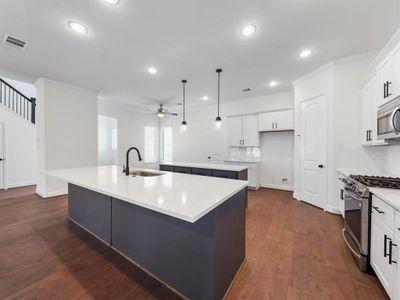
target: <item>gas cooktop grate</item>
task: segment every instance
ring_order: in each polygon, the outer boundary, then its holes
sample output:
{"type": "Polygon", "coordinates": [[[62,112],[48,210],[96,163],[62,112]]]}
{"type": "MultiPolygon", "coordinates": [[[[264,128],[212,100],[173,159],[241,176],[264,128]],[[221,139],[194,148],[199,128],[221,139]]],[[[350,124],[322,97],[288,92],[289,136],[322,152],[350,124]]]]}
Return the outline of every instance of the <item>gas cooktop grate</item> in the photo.
{"type": "Polygon", "coordinates": [[[400,178],[386,177],[372,176],[354,175],[350,175],[351,178],[364,185],[368,187],[376,187],[383,188],[396,189],[400,189],[400,178]]]}

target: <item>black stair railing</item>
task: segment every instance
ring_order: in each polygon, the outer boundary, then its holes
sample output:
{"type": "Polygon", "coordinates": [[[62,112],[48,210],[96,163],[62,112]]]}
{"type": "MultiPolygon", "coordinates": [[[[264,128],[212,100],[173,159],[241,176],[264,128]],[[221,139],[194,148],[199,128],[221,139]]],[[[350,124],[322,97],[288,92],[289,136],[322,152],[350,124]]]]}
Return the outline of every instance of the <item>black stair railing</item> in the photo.
{"type": "Polygon", "coordinates": [[[36,99],[27,97],[5,81],[0,78],[0,105],[1,105],[11,110],[23,118],[35,124],[36,110],[36,99]]]}

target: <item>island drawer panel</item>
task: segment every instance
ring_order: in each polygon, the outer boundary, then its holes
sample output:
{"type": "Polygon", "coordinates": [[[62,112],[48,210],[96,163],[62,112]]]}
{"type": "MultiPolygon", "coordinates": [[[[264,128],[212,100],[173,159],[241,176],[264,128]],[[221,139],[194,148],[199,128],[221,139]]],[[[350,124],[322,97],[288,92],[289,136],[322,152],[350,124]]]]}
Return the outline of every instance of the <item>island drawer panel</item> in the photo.
{"type": "Polygon", "coordinates": [[[68,184],[68,216],[73,222],[77,223],[108,244],[111,244],[111,197],[71,184],[68,184]]]}
{"type": "Polygon", "coordinates": [[[192,168],[187,167],[175,166],[174,169],[176,173],[179,173],[192,174],[192,168]]]}
{"type": "Polygon", "coordinates": [[[174,166],[166,165],[160,165],[160,171],[165,171],[174,172],[174,166]]]}
{"type": "Polygon", "coordinates": [[[231,179],[238,179],[238,173],[234,171],[217,170],[213,170],[212,172],[214,177],[226,178],[231,179]]]}
{"type": "Polygon", "coordinates": [[[212,171],[211,169],[197,168],[192,168],[192,174],[197,175],[208,176],[212,176],[212,171]]]}

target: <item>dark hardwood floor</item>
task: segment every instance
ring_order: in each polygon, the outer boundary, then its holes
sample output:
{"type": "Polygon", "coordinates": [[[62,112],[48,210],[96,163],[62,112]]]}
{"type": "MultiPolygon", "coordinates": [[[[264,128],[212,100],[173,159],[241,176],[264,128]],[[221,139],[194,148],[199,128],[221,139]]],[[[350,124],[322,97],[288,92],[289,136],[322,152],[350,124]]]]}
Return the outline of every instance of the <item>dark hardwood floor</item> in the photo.
{"type": "MultiPolygon", "coordinates": [[[[67,209],[67,200],[66,196],[43,199],[34,194],[34,186],[0,191],[0,299],[179,299],[174,293],[120,256],[89,234],[66,219],[67,209]]],[[[291,193],[276,190],[262,189],[249,192],[249,206],[247,210],[247,260],[228,294],[226,299],[387,299],[376,278],[360,272],[357,268],[350,253],[343,243],[340,232],[342,225],[341,218],[301,202],[293,201],[291,193]]]]}

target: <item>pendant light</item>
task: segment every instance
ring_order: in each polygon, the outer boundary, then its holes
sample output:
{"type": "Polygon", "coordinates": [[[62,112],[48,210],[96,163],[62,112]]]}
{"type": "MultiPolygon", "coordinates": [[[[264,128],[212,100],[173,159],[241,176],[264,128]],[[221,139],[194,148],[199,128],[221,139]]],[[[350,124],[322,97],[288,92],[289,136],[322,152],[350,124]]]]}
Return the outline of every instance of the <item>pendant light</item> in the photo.
{"type": "Polygon", "coordinates": [[[222,120],[220,116],[220,80],[222,69],[217,69],[216,71],[218,75],[218,86],[217,103],[217,116],[215,122],[216,120],[216,125],[217,129],[221,128],[222,124],[222,120]]]}
{"type": "Polygon", "coordinates": [[[185,112],[186,114],[186,86],[187,80],[182,80],[183,92],[183,120],[181,124],[181,128],[184,132],[186,130],[187,126],[186,117],[185,112]]]}

